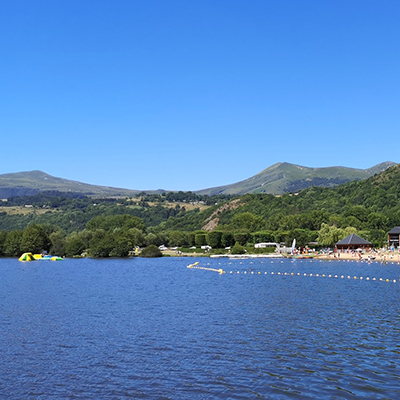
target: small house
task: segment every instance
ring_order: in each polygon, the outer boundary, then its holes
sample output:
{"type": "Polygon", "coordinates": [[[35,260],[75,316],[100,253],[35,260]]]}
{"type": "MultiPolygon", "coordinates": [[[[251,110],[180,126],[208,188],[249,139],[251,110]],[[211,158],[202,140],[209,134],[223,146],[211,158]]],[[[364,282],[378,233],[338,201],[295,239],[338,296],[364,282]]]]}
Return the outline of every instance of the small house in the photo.
{"type": "Polygon", "coordinates": [[[388,232],[388,243],[389,247],[399,248],[400,236],[400,228],[398,225],[388,232]]]}

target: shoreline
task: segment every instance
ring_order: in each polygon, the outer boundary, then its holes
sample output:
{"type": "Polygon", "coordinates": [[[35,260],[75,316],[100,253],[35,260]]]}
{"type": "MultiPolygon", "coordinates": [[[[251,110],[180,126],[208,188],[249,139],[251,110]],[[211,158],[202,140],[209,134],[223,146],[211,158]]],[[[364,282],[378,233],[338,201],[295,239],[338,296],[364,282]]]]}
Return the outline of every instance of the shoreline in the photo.
{"type": "Polygon", "coordinates": [[[400,253],[395,254],[391,252],[382,252],[378,254],[362,254],[360,258],[359,253],[344,253],[322,254],[316,254],[304,255],[304,257],[297,258],[291,255],[273,254],[244,254],[240,255],[224,254],[187,253],[178,254],[174,251],[162,251],[163,255],[171,257],[193,257],[212,258],[217,259],[221,258],[230,259],[278,259],[302,259],[336,261],[356,261],[367,262],[396,263],[400,264],[400,253]]]}
{"type": "Polygon", "coordinates": [[[342,260],[363,261],[387,262],[395,262],[400,263],[400,254],[396,254],[389,252],[382,252],[378,254],[370,254],[366,255],[365,253],[360,256],[356,253],[352,254],[353,253],[338,253],[326,255],[320,254],[321,255],[316,255],[315,259],[328,260],[338,260],[338,261],[342,260]]]}

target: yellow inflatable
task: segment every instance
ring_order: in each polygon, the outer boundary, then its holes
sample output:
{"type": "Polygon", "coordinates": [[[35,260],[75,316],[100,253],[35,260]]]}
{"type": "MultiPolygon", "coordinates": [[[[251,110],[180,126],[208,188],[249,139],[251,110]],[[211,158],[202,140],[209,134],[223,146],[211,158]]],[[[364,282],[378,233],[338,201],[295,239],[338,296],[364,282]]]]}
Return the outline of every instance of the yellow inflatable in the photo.
{"type": "Polygon", "coordinates": [[[28,253],[24,253],[19,259],[19,261],[32,261],[39,260],[52,261],[56,261],[63,260],[63,258],[58,256],[47,255],[37,254],[28,253]]]}
{"type": "Polygon", "coordinates": [[[24,253],[24,255],[23,253],[19,259],[19,261],[34,261],[35,259],[35,257],[31,254],[33,253],[24,253]]]}

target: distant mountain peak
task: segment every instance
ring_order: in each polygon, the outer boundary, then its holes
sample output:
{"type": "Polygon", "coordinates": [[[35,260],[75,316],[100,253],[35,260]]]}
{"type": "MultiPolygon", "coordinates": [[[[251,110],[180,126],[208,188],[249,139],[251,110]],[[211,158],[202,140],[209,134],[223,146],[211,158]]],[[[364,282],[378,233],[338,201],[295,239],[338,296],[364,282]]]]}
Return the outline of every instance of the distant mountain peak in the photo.
{"type": "Polygon", "coordinates": [[[88,195],[115,196],[121,195],[124,196],[133,196],[140,192],[135,190],[124,189],[93,185],[61,178],[55,177],[39,170],[26,171],[15,173],[9,173],[0,175],[0,198],[7,198],[17,196],[33,195],[41,191],[73,192],[88,195]]]}
{"type": "Polygon", "coordinates": [[[287,192],[297,192],[308,187],[314,186],[331,187],[351,181],[358,180],[362,180],[381,172],[396,164],[388,161],[367,169],[360,169],[337,166],[320,168],[303,166],[286,162],[279,162],[274,164],[253,176],[245,180],[229,185],[197,191],[200,194],[225,194],[242,195],[248,193],[258,193],[281,194],[287,192]]]}
{"type": "MultiPolygon", "coordinates": [[[[195,193],[212,195],[217,194],[228,194],[239,195],[251,193],[281,194],[287,192],[297,192],[311,186],[331,187],[351,181],[366,179],[384,171],[396,163],[387,161],[366,169],[359,169],[343,167],[335,167],[313,168],[285,162],[279,162],[274,164],[255,175],[245,180],[229,185],[200,190],[195,193]]],[[[102,186],[98,186],[56,177],[39,170],[0,174],[0,198],[6,198],[18,195],[20,196],[34,194],[40,191],[48,191],[73,192],[87,195],[110,196],[134,196],[144,190],[133,190],[102,186]]],[[[166,190],[148,190],[147,193],[160,193],[166,190]]]]}

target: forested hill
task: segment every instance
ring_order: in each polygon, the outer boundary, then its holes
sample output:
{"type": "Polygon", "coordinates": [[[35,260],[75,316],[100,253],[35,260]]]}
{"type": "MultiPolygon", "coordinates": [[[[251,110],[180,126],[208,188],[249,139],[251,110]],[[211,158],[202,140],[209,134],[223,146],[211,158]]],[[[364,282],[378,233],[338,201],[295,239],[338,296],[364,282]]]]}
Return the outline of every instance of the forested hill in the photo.
{"type": "Polygon", "coordinates": [[[133,190],[102,186],[93,185],[52,176],[41,171],[29,171],[23,172],[4,174],[0,175],[0,198],[8,198],[16,196],[30,196],[45,191],[53,191],[78,193],[88,195],[115,196],[130,196],[138,194],[139,190],[133,190]]]}
{"type": "Polygon", "coordinates": [[[360,169],[341,167],[311,168],[292,164],[284,162],[275,164],[252,177],[242,181],[229,185],[211,188],[198,191],[197,193],[202,194],[214,195],[221,194],[242,195],[248,193],[256,193],[281,194],[291,192],[297,192],[306,188],[315,186],[320,187],[333,187],[348,182],[362,180],[381,172],[396,164],[392,162],[385,162],[368,169],[360,169]]]}
{"type": "MultiPolygon", "coordinates": [[[[385,162],[368,169],[358,169],[342,167],[312,168],[286,163],[280,163],[273,165],[252,177],[240,182],[224,186],[196,191],[197,195],[242,195],[248,193],[258,193],[279,194],[291,192],[297,192],[305,188],[314,186],[321,187],[332,187],[350,181],[363,180],[392,166],[394,162],[385,162]]],[[[134,196],[144,191],[94,185],[52,176],[41,171],[29,171],[27,172],[10,173],[0,175],[0,199],[4,199],[17,196],[31,196],[40,192],[56,191],[77,193],[86,195],[105,196],[134,196]]],[[[157,190],[145,190],[146,193],[161,193],[167,191],[159,189],[157,190]]]]}
{"type": "MultiPolygon", "coordinates": [[[[366,229],[389,230],[394,226],[400,225],[400,165],[396,165],[380,173],[363,181],[351,182],[332,188],[312,187],[301,191],[297,194],[284,194],[280,196],[263,194],[247,194],[240,197],[240,201],[235,203],[232,207],[225,205],[216,211],[212,218],[207,214],[197,216],[198,224],[196,228],[211,226],[215,229],[244,229],[255,231],[264,229],[273,231],[282,230],[302,229],[319,230],[323,222],[340,227],[350,226],[359,230],[366,229]],[[209,223],[214,217],[214,223],[209,223]]],[[[171,219],[164,224],[164,228],[174,229],[176,227],[183,229],[193,227],[193,221],[182,219],[171,219]]]]}
{"type": "Polygon", "coordinates": [[[273,195],[260,193],[234,197],[220,196],[210,197],[188,192],[153,194],[141,194],[136,197],[112,198],[96,198],[74,194],[67,195],[60,192],[39,193],[34,196],[13,198],[0,204],[0,256],[18,256],[23,251],[32,251],[31,240],[38,236],[47,240],[38,244],[38,251],[51,249],[58,254],[78,255],[89,248],[89,254],[97,257],[126,256],[136,246],[160,245],[177,246],[198,246],[206,244],[218,249],[238,243],[253,249],[256,242],[270,241],[291,244],[294,238],[300,247],[316,241],[322,246],[331,246],[352,232],[372,242],[374,246],[383,246],[387,240],[387,232],[395,226],[400,226],[400,165],[396,165],[364,181],[350,182],[334,188],[311,187],[294,194],[273,195]]]}
{"type": "Polygon", "coordinates": [[[351,226],[360,229],[373,229],[388,230],[396,225],[400,225],[400,165],[396,165],[364,181],[351,182],[332,188],[312,187],[301,191],[297,194],[276,195],[259,193],[230,198],[226,196],[202,196],[189,192],[172,192],[160,194],[143,194],[130,198],[112,198],[96,199],[74,194],[64,194],[60,192],[46,192],[27,197],[17,197],[3,203],[0,212],[0,230],[22,229],[30,223],[49,223],[58,226],[67,232],[84,229],[86,223],[92,218],[99,215],[129,214],[143,219],[145,225],[159,232],[172,230],[187,231],[224,229],[254,231],[261,230],[320,229],[321,223],[328,223],[341,227],[351,226]],[[33,207],[26,210],[26,204],[33,207]],[[239,216],[246,213],[245,217],[239,216]]]}

